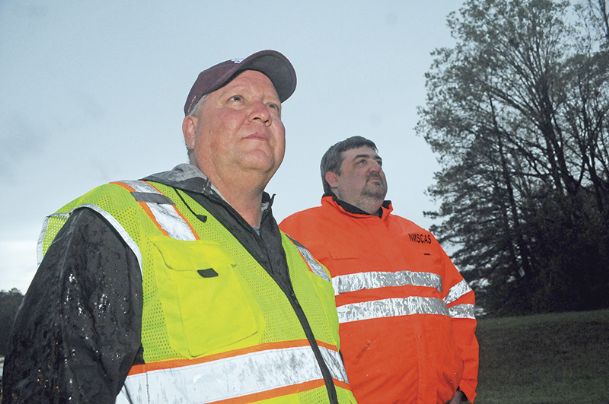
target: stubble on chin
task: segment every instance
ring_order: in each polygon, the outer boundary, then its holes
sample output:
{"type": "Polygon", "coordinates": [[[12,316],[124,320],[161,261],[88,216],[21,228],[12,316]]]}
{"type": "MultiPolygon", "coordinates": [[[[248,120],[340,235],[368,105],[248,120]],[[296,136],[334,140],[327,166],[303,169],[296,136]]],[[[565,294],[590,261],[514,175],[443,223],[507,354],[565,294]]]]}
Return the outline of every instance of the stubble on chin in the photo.
{"type": "Polygon", "coordinates": [[[368,187],[369,186],[365,187],[362,193],[363,196],[375,199],[384,200],[386,193],[387,192],[386,187],[382,186],[368,187]]]}
{"type": "Polygon", "coordinates": [[[368,178],[367,182],[362,192],[362,196],[382,200],[385,198],[387,191],[387,187],[385,183],[382,178],[383,177],[377,176],[373,176],[368,178]]]}

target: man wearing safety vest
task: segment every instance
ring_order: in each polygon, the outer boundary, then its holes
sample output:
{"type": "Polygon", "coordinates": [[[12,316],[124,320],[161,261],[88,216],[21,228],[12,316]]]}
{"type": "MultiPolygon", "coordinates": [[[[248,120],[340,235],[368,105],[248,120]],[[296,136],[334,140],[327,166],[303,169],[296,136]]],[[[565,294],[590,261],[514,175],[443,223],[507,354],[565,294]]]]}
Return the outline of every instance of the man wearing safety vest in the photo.
{"type": "Polygon", "coordinates": [[[281,117],[282,104],[296,88],[296,76],[290,61],[279,52],[268,50],[255,53],[241,61],[227,60],[200,73],[186,99],[182,128],[190,162],[140,180],[117,181],[96,188],[47,217],[39,243],[42,260],[17,317],[4,371],[4,403],[70,402],[75,403],[191,403],[267,401],[277,403],[354,402],[339,352],[338,321],[329,274],[307,251],[280,232],[271,212],[272,199],[263,191],[284,158],[285,132],[281,117]]]}
{"type": "Polygon", "coordinates": [[[455,403],[474,401],[478,367],[478,344],[475,335],[474,294],[437,241],[430,233],[408,220],[393,214],[391,202],[385,200],[387,184],[376,146],[371,140],[356,136],[337,143],[326,152],[321,161],[322,181],[325,193],[320,206],[299,212],[285,219],[280,225],[281,229],[304,245],[331,272],[340,324],[341,348],[353,394],[360,403],[455,403]]]}

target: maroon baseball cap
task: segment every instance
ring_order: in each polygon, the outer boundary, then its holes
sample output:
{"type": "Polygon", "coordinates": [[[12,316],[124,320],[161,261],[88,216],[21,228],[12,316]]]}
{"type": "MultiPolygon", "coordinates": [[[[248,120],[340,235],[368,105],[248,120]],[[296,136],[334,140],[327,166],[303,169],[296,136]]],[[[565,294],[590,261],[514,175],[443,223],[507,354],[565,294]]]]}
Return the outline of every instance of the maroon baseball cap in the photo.
{"type": "Polygon", "coordinates": [[[243,71],[248,70],[256,70],[266,75],[272,82],[281,102],[285,101],[291,96],[295,89],[297,80],[295,71],[289,60],[282,53],[272,50],[262,50],[251,55],[241,60],[228,60],[215,65],[201,72],[194,83],[189,93],[184,106],[185,115],[188,115],[201,97],[218,89],[225,85],[243,71]]]}

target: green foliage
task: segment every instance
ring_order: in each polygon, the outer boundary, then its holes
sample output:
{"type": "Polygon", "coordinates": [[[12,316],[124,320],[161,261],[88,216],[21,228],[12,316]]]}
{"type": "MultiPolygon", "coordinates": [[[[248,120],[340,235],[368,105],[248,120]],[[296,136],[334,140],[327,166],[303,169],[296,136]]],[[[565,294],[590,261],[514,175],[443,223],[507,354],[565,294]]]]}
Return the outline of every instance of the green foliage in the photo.
{"type": "Polygon", "coordinates": [[[0,291],[0,324],[3,324],[0,328],[0,356],[4,356],[6,354],[8,346],[8,342],[12,325],[18,309],[23,299],[23,295],[16,289],[14,288],[9,291],[0,291]]]}
{"type": "Polygon", "coordinates": [[[432,229],[445,241],[457,247],[453,257],[477,292],[481,305],[490,313],[501,314],[590,309],[609,306],[609,52],[607,48],[609,27],[605,0],[572,7],[569,1],[529,0],[467,0],[459,12],[449,15],[448,23],[456,42],[455,47],[434,50],[434,63],[426,76],[427,102],[419,111],[420,120],[417,128],[439,157],[441,168],[429,193],[441,202],[439,210],[429,215],[443,221],[432,229]]]}
{"type": "Polygon", "coordinates": [[[609,401],[609,364],[607,353],[609,349],[609,309],[600,311],[579,312],[485,319],[479,321],[477,333],[480,345],[480,361],[478,394],[477,403],[605,403],[609,401]]]}

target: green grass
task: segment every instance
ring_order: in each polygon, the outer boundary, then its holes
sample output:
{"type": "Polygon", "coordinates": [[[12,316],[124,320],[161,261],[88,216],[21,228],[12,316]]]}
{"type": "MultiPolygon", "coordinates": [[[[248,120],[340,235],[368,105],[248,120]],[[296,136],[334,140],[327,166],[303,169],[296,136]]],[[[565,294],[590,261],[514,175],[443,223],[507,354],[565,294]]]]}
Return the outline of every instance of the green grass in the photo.
{"type": "Polygon", "coordinates": [[[516,403],[520,404],[533,403],[609,403],[609,310],[588,311],[486,319],[481,319],[478,323],[478,338],[480,345],[480,365],[477,403],[516,403]]]}

